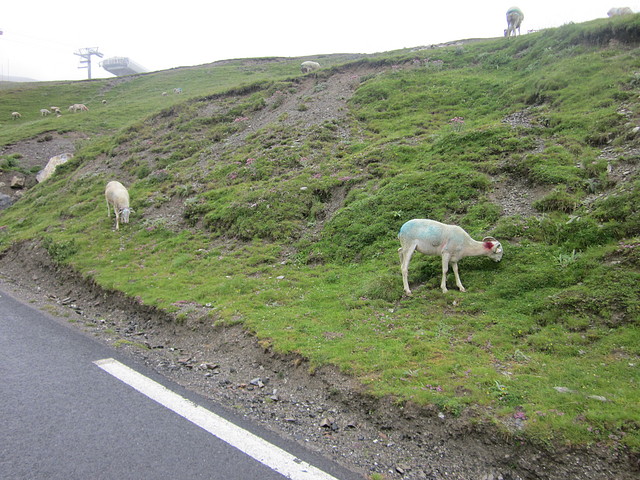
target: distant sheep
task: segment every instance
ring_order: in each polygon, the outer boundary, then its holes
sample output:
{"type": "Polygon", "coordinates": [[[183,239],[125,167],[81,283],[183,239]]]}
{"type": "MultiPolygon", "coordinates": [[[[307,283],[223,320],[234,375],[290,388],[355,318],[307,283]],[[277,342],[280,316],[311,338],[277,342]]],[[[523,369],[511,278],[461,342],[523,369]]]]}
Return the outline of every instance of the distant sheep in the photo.
{"type": "Polygon", "coordinates": [[[177,94],[181,94],[182,92],[182,88],[175,88],[174,87],[173,92],[177,94]]]}
{"type": "Polygon", "coordinates": [[[50,111],[54,113],[59,114],[61,113],[60,108],[56,106],[51,106],[49,109],[50,111]]]}
{"type": "Polygon", "coordinates": [[[633,11],[628,7],[620,7],[616,8],[611,8],[607,13],[608,17],[613,17],[618,16],[629,15],[633,14],[633,11]]]}
{"type": "Polygon", "coordinates": [[[412,295],[408,282],[408,267],[412,256],[415,251],[428,255],[440,255],[442,259],[442,273],[441,288],[443,293],[447,293],[446,281],[449,264],[453,267],[456,283],[460,291],[466,291],[459,278],[458,267],[458,261],[465,257],[472,256],[487,256],[497,262],[501,260],[503,253],[502,245],[494,237],[486,237],[481,241],[473,240],[467,232],[458,226],[444,224],[430,219],[413,219],[405,223],[401,228],[398,236],[401,246],[398,251],[400,259],[404,290],[407,295],[412,295]]]}
{"type": "Polygon", "coordinates": [[[524,18],[523,12],[517,7],[512,7],[506,12],[506,17],[508,26],[504,33],[504,37],[516,36],[516,28],[519,36],[521,24],[524,18]]]}
{"type": "Polygon", "coordinates": [[[11,114],[14,120],[21,118],[21,114],[19,112],[15,111],[11,114]]]}
{"type": "Polygon", "coordinates": [[[46,116],[52,113],[47,109],[40,109],[40,112],[41,116],[46,116]]]}
{"type": "Polygon", "coordinates": [[[111,181],[106,185],[105,194],[108,210],[108,217],[110,217],[110,205],[113,206],[116,219],[116,230],[119,230],[120,217],[122,219],[122,223],[129,223],[129,216],[132,211],[129,205],[129,194],[126,188],[119,181],[111,181]]]}
{"type": "Polygon", "coordinates": [[[74,104],[70,106],[68,110],[73,112],[82,111],[86,111],[90,110],[83,104],[74,104]]]}
{"type": "Polygon", "coordinates": [[[301,71],[304,75],[305,74],[312,72],[321,68],[320,64],[318,62],[310,61],[306,61],[301,64],[301,71]]]}

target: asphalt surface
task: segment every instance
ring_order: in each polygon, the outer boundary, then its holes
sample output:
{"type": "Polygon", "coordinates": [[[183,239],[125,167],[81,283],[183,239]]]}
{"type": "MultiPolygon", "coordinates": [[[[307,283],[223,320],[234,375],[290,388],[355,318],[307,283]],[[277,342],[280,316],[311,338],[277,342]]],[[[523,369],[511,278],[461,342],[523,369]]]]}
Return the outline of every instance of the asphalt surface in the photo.
{"type": "Polygon", "coordinates": [[[20,302],[0,290],[0,479],[11,479],[158,479],[271,480],[287,478],[233,447],[103,371],[94,362],[107,358],[114,358],[176,393],[250,431],[336,478],[353,480],[362,478],[315,454],[247,422],[196,394],[187,391],[147,368],[121,356],[114,350],[57,319],[20,302]]]}

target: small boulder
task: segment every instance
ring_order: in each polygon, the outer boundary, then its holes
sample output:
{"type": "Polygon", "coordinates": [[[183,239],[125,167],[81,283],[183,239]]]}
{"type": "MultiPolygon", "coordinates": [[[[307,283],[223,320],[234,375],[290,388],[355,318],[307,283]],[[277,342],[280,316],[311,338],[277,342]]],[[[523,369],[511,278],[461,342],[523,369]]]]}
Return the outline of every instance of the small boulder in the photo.
{"type": "Polygon", "coordinates": [[[73,158],[73,154],[69,153],[64,153],[50,158],[46,166],[36,175],[36,179],[38,182],[42,182],[51,176],[55,171],[56,167],[60,165],[65,163],[72,158],[73,158]]]}
{"type": "Polygon", "coordinates": [[[554,387],[553,388],[559,393],[565,394],[570,393],[574,393],[576,392],[566,387],[558,386],[554,387]]]}
{"type": "Polygon", "coordinates": [[[13,189],[23,189],[25,186],[25,177],[20,175],[14,175],[9,186],[13,189]]]}

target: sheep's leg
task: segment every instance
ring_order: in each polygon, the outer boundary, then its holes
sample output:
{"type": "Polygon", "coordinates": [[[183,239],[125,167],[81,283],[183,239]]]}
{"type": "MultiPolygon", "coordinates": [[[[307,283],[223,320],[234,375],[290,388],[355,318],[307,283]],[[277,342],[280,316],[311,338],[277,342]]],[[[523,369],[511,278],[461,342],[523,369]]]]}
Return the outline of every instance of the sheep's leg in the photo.
{"type": "Polygon", "coordinates": [[[110,216],[110,205],[108,200],[105,202],[107,203],[108,213],[108,219],[110,216]]]}
{"type": "Polygon", "coordinates": [[[460,279],[458,271],[458,263],[456,262],[452,262],[452,266],[455,277],[455,280],[458,287],[460,291],[464,292],[466,291],[461,282],[460,279]]]}
{"type": "Polygon", "coordinates": [[[116,230],[119,230],[119,214],[118,209],[114,207],[114,209],[116,220],[116,230]]]}
{"type": "Polygon", "coordinates": [[[443,293],[447,293],[448,290],[446,284],[450,255],[443,252],[442,257],[442,275],[441,288],[443,293]]]}
{"type": "Polygon", "coordinates": [[[410,245],[405,251],[405,247],[402,247],[398,250],[401,263],[401,269],[403,281],[403,285],[406,295],[411,296],[411,291],[408,282],[408,269],[409,263],[417,245],[410,245]]]}

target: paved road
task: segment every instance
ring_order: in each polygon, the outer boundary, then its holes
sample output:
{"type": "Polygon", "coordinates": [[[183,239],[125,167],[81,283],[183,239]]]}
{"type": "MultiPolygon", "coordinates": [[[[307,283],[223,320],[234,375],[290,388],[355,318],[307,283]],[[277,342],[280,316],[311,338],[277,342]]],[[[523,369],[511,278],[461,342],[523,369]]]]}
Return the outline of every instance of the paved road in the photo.
{"type": "Polygon", "coordinates": [[[3,480],[74,479],[179,479],[270,480],[292,478],[356,480],[362,478],[316,455],[236,418],[205,399],[185,390],[146,368],[122,357],[118,353],[94,339],[0,291],[0,476],[3,480]],[[112,358],[140,373],[153,385],[159,382],[170,396],[176,394],[189,400],[189,404],[226,418],[292,454],[296,464],[311,466],[294,475],[282,469],[278,472],[232,446],[178,414],[111,375],[94,362],[112,358]]]}

